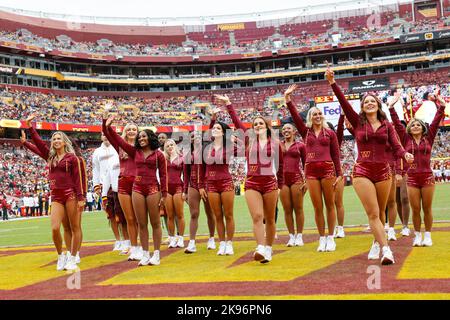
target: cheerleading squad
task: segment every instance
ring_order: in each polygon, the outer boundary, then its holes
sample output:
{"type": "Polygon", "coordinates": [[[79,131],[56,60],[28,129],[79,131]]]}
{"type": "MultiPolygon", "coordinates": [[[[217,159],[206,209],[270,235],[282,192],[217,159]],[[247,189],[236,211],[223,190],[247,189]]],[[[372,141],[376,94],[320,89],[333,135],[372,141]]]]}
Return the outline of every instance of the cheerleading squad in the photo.
{"type": "MultiPolygon", "coordinates": [[[[272,129],[270,121],[255,115],[250,128],[244,125],[228,97],[224,95],[215,95],[216,101],[225,108],[232,120],[235,130],[215,119],[220,108],[213,110],[208,142],[196,130],[190,134],[190,148],[181,150],[174,140],[159,137],[150,129],[139,130],[135,124],[128,123],[120,136],[112,126],[115,117],[104,112],[102,128],[102,145],[93,154],[93,189],[102,196],[105,209],[117,240],[120,226],[125,240],[122,244],[121,254],[128,255],[128,261],[139,261],[138,266],[160,265],[160,249],[162,241],[161,215],[165,216],[169,238],[169,248],[185,248],[184,237],[186,223],[184,219],[183,205],[186,200],[190,209],[189,240],[184,253],[195,254],[200,204],[203,203],[207,217],[209,233],[207,249],[216,250],[214,235],[216,230],[219,240],[218,256],[233,255],[234,219],[234,184],[228,167],[233,157],[245,157],[247,165],[245,184],[245,198],[252,221],[256,247],[252,259],[266,264],[272,260],[272,247],[276,234],[276,215],[278,198],[282,204],[289,233],[288,247],[303,246],[302,236],[304,224],[303,198],[308,189],[314,210],[316,226],[319,234],[318,252],[331,252],[337,249],[335,238],[345,238],[343,195],[344,183],[340,160],[340,149],[343,139],[344,124],[355,138],[358,154],[353,170],[353,185],[366,213],[374,239],[367,259],[379,259],[382,266],[395,263],[394,255],[388,244],[388,240],[395,240],[394,225],[398,211],[403,224],[402,235],[408,236],[409,205],[412,209],[415,234],[413,246],[431,246],[432,212],[434,181],[431,165],[431,150],[439,124],[444,117],[445,102],[437,93],[434,98],[438,110],[429,128],[420,120],[412,118],[405,129],[392,106],[400,100],[396,95],[388,105],[393,124],[388,121],[377,96],[369,93],[361,98],[361,113],[356,113],[335,81],[333,71],[328,67],[325,75],[341,105],[342,113],[336,131],[328,126],[320,109],[313,107],[308,111],[305,124],[290,96],[298,88],[294,84],[283,93],[293,122],[283,125],[281,140],[272,129]],[[425,234],[422,240],[420,212],[424,211],[425,234]],[[149,247],[149,222],[152,230],[153,255],[149,247]],[[295,140],[297,132],[303,138],[303,142],[295,140]],[[387,221],[390,227],[387,235],[384,226],[387,221]]],[[[77,155],[75,144],[59,131],[52,135],[50,149],[40,138],[32,124],[33,116],[26,119],[33,144],[23,140],[24,146],[44,159],[48,164],[51,193],[54,206],[51,217],[53,239],[58,255],[57,270],[75,270],[80,262],[79,253],[82,239],[81,226],[81,213],[86,197],[86,176],[83,159],[77,155]],[[68,253],[62,253],[61,223],[64,228],[64,238],[68,253]]]]}

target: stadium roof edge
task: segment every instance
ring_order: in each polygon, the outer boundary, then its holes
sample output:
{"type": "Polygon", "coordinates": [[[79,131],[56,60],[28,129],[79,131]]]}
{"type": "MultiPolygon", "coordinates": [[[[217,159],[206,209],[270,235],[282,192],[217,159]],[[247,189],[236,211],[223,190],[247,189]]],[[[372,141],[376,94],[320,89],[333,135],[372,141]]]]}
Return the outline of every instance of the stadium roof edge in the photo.
{"type": "MultiPolygon", "coordinates": [[[[78,23],[86,23],[110,25],[151,26],[200,26],[217,24],[221,23],[244,22],[248,22],[294,18],[294,17],[315,15],[323,13],[330,13],[330,4],[319,4],[292,8],[244,14],[236,14],[209,16],[191,17],[163,17],[159,18],[143,17],[119,17],[85,16],[44,12],[6,7],[0,5],[0,11],[11,13],[19,15],[47,19],[78,23]]],[[[332,11],[336,12],[363,9],[373,9],[379,7],[412,3],[414,0],[368,0],[352,1],[351,0],[336,3],[332,11]]]]}

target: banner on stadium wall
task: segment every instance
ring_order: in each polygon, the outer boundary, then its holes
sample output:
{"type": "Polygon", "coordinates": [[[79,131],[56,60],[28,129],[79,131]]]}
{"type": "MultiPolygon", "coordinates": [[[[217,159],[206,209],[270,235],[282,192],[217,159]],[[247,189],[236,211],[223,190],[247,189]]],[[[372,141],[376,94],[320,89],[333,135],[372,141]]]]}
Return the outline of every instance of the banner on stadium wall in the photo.
{"type": "MultiPolygon", "coordinates": [[[[72,124],[53,123],[43,122],[36,122],[36,129],[39,130],[58,131],[71,132],[101,132],[102,129],[101,125],[94,125],[72,124]]],[[[164,132],[166,133],[177,132],[198,130],[205,131],[209,130],[209,125],[196,126],[192,125],[184,125],[182,126],[159,126],[161,127],[149,126],[139,127],[140,130],[145,129],[149,129],[155,132],[159,133],[164,132]]],[[[24,128],[28,128],[25,121],[14,120],[10,119],[0,119],[0,128],[12,128],[17,129],[24,128]]],[[[113,127],[119,135],[124,130],[123,126],[115,126],[113,127]]],[[[272,120],[272,126],[276,127],[280,125],[280,120],[272,120]]],[[[252,123],[244,123],[244,127],[250,128],[252,123]]]]}
{"type": "Polygon", "coordinates": [[[243,23],[235,23],[231,24],[219,24],[217,28],[218,28],[219,31],[226,31],[241,30],[245,29],[245,24],[243,23]]]}
{"type": "Polygon", "coordinates": [[[41,52],[42,50],[42,48],[32,45],[26,45],[24,46],[26,50],[30,51],[41,52]]]}
{"type": "Polygon", "coordinates": [[[338,47],[347,47],[362,46],[364,45],[364,41],[350,41],[352,42],[347,42],[339,43],[338,47]]]}
{"type": "MultiPolygon", "coordinates": [[[[342,111],[339,102],[335,96],[329,96],[331,97],[325,96],[327,97],[316,97],[315,99],[316,103],[316,107],[320,109],[325,118],[326,122],[333,124],[334,128],[337,129],[338,122],[342,111]]],[[[351,95],[346,97],[352,106],[356,113],[360,112],[360,105],[359,95],[351,95]]],[[[346,128],[344,131],[344,135],[351,135],[346,128]]]]}
{"type": "Polygon", "coordinates": [[[400,36],[400,42],[403,43],[407,43],[414,42],[423,41],[425,40],[423,32],[422,34],[403,35],[400,36]]]}
{"type": "Polygon", "coordinates": [[[22,68],[18,68],[14,67],[0,65],[0,73],[17,74],[21,74],[22,70],[23,70],[22,68]]]}
{"type": "Polygon", "coordinates": [[[14,42],[4,41],[0,41],[1,46],[16,48],[18,48],[18,44],[14,42]]]}
{"type": "Polygon", "coordinates": [[[0,127],[9,128],[21,128],[21,122],[17,120],[2,119],[1,121],[0,119],[0,127]]]}
{"type": "Polygon", "coordinates": [[[365,92],[370,91],[385,90],[389,89],[390,83],[388,79],[389,78],[376,78],[378,79],[373,79],[357,81],[350,81],[349,84],[349,90],[353,92],[365,92]]]}
{"type": "Polygon", "coordinates": [[[441,31],[435,31],[433,32],[435,40],[436,39],[450,38],[450,30],[445,30],[441,31]]]}
{"type": "Polygon", "coordinates": [[[439,31],[435,31],[422,33],[419,34],[403,35],[400,36],[400,41],[401,43],[405,43],[430,40],[437,39],[439,39],[450,38],[450,30],[443,30],[439,31]]]}

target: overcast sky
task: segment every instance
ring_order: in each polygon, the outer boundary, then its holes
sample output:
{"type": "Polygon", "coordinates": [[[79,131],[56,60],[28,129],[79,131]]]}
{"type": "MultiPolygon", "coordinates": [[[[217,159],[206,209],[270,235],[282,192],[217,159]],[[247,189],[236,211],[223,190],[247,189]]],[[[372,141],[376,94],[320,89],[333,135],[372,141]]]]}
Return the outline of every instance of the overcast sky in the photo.
{"type": "Polygon", "coordinates": [[[0,0],[0,6],[53,13],[60,13],[76,15],[117,17],[181,17],[204,16],[246,13],[246,14],[258,12],[303,7],[311,4],[334,3],[342,2],[346,0],[257,0],[224,0],[220,1],[216,0],[147,0],[129,0],[125,1],[109,0],[78,0],[74,1],[66,0],[0,0]]]}

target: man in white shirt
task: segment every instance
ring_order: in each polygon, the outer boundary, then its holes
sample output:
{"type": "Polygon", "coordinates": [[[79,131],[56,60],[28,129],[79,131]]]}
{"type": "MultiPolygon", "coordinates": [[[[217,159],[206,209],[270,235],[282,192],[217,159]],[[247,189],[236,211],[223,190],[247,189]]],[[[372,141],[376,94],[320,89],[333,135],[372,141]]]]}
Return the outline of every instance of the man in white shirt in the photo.
{"type": "Polygon", "coordinates": [[[39,211],[39,199],[37,195],[38,194],[34,194],[33,201],[33,210],[34,216],[40,216],[39,211]]]}
{"type": "Polygon", "coordinates": [[[128,235],[126,221],[123,213],[121,209],[117,194],[118,190],[118,179],[120,172],[120,163],[118,154],[114,148],[109,142],[106,137],[102,134],[101,138],[103,143],[100,147],[95,150],[92,157],[93,173],[93,182],[94,190],[97,194],[102,196],[102,208],[106,211],[109,222],[110,221],[112,230],[116,240],[113,251],[121,251],[121,254],[127,254],[131,245],[128,235]],[[123,236],[123,240],[120,239],[119,226],[123,236]]]}
{"type": "Polygon", "coordinates": [[[94,201],[93,193],[90,191],[88,191],[86,195],[86,203],[88,207],[88,211],[91,212],[92,212],[93,205],[94,201]]]}

